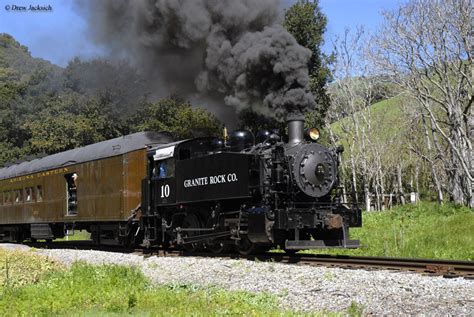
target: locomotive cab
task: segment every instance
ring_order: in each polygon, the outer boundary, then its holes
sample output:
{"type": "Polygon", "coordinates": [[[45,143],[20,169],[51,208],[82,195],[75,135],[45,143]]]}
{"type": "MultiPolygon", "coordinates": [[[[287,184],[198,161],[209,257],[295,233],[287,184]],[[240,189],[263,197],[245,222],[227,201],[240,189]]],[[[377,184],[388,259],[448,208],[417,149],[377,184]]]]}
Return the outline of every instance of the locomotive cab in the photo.
{"type": "Polygon", "coordinates": [[[171,144],[155,147],[148,150],[148,176],[143,182],[143,198],[142,205],[146,211],[143,217],[145,227],[148,235],[146,244],[156,242],[168,241],[172,243],[180,243],[185,245],[191,237],[198,236],[205,231],[213,231],[219,226],[218,235],[222,236],[223,222],[224,218],[217,216],[221,205],[228,209],[240,209],[238,201],[251,198],[251,189],[258,187],[258,181],[250,177],[256,161],[255,155],[227,151],[215,138],[200,138],[176,142],[171,144]],[[161,237],[150,231],[156,230],[161,231],[161,237]]]}

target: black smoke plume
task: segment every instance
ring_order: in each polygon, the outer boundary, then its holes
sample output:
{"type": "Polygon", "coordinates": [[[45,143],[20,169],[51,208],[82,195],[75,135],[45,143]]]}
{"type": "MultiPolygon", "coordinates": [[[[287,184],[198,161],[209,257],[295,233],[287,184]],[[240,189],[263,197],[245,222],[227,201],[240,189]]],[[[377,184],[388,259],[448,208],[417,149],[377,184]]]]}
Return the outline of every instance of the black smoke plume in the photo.
{"type": "Polygon", "coordinates": [[[87,2],[85,13],[88,21],[88,26],[96,42],[106,46],[113,57],[130,59],[163,94],[176,93],[214,103],[223,101],[238,110],[249,107],[258,112],[282,118],[289,112],[302,112],[315,106],[314,97],[305,89],[309,79],[307,65],[311,52],[297,43],[293,36],[282,27],[280,7],[277,0],[107,0],[87,2]]]}

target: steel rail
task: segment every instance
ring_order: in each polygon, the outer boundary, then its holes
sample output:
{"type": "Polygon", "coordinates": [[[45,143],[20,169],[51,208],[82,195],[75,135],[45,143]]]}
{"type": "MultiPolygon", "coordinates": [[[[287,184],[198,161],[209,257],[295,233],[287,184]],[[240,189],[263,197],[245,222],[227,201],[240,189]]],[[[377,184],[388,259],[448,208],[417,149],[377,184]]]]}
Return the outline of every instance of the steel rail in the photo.
{"type": "Polygon", "coordinates": [[[59,241],[51,243],[47,243],[37,242],[24,244],[38,248],[46,248],[57,249],[64,248],[85,250],[90,249],[112,252],[131,253],[142,255],[146,257],[155,256],[178,256],[208,258],[217,258],[240,259],[265,262],[275,262],[288,264],[333,267],[351,269],[382,270],[393,270],[413,272],[449,278],[454,277],[463,277],[469,279],[474,279],[474,261],[441,260],[435,259],[420,259],[385,257],[353,256],[339,255],[307,254],[296,254],[290,255],[285,253],[269,252],[253,255],[243,255],[236,253],[215,254],[208,252],[191,252],[180,250],[166,250],[158,248],[136,248],[119,246],[99,245],[94,244],[90,241],[59,241]]]}

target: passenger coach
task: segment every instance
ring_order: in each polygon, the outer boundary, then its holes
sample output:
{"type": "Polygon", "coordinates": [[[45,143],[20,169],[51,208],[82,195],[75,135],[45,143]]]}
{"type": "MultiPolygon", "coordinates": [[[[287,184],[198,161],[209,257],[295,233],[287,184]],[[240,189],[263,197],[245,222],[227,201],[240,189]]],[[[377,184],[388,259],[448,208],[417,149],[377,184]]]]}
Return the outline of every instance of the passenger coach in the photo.
{"type": "Polygon", "coordinates": [[[43,239],[50,240],[64,236],[68,230],[86,229],[90,231],[95,241],[106,244],[117,243],[126,235],[125,228],[131,213],[141,202],[141,183],[147,172],[147,147],[173,142],[169,135],[153,132],[140,132],[37,159],[0,169],[0,236],[3,241],[17,241],[43,239]]]}

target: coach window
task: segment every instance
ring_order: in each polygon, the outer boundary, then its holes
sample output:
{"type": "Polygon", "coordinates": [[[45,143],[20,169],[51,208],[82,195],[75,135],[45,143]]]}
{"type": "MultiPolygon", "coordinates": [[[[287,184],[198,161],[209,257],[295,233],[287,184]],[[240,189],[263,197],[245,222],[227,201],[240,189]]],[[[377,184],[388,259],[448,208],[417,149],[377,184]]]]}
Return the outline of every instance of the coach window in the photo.
{"type": "Polygon", "coordinates": [[[5,193],[4,191],[4,202],[5,204],[9,204],[11,203],[10,199],[10,195],[11,195],[10,191],[6,191],[5,193]]]}
{"type": "Polygon", "coordinates": [[[28,187],[26,188],[25,189],[25,200],[26,202],[30,202],[34,201],[33,193],[33,189],[32,187],[28,187]]]}
{"type": "Polygon", "coordinates": [[[22,196],[23,192],[22,189],[18,189],[16,190],[15,191],[15,203],[19,203],[23,202],[23,194],[22,196]]]}
{"type": "Polygon", "coordinates": [[[43,190],[41,185],[40,185],[36,187],[36,197],[38,202],[42,201],[43,199],[43,190]]]}

